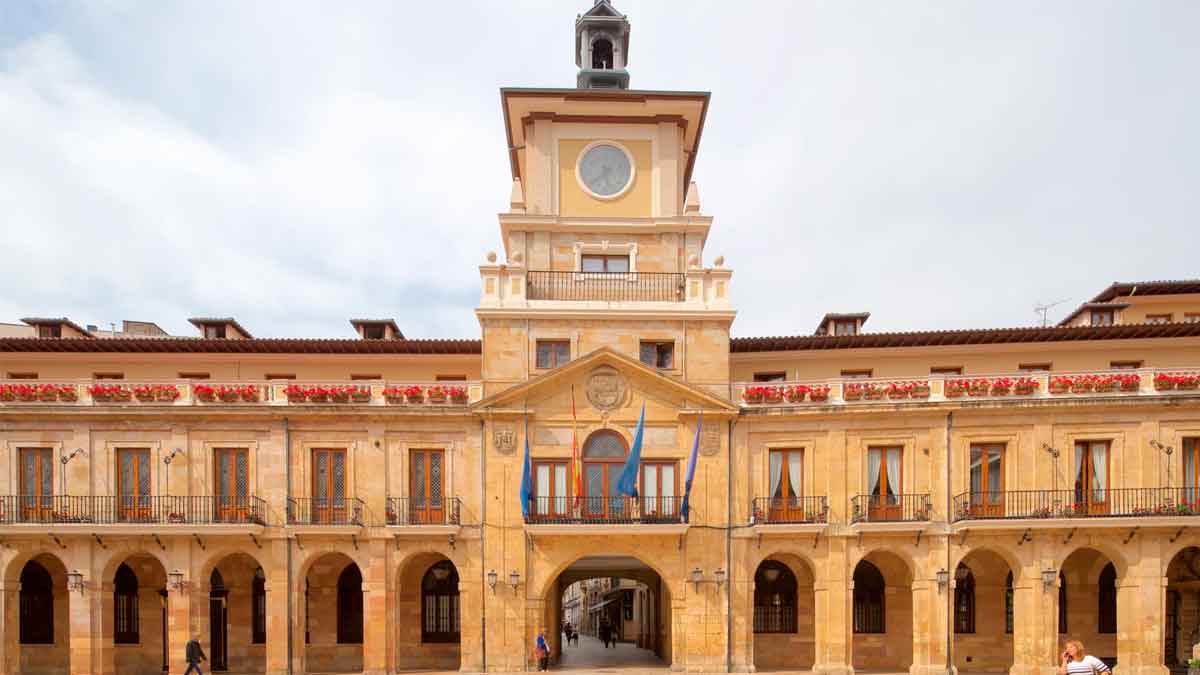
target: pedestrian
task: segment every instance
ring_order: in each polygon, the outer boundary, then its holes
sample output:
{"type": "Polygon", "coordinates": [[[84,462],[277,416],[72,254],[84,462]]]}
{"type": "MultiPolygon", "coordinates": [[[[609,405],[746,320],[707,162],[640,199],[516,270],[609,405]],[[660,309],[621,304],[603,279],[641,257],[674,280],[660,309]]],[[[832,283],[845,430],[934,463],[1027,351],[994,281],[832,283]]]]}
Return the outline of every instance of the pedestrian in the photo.
{"type": "Polygon", "coordinates": [[[1078,640],[1068,640],[1065,644],[1065,648],[1062,654],[1062,663],[1058,670],[1059,675],[1100,675],[1111,672],[1110,668],[1099,659],[1094,656],[1086,654],[1083,644],[1078,640]]]}
{"type": "Polygon", "coordinates": [[[605,648],[608,648],[611,634],[611,629],[607,620],[606,619],[602,619],[598,630],[600,638],[605,648]]]}
{"type": "Polygon", "coordinates": [[[199,664],[207,659],[201,647],[198,637],[194,634],[191,639],[187,642],[185,649],[185,658],[188,666],[183,675],[189,675],[193,672],[203,675],[202,671],[199,664]]]}
{"type": "Polygon", "coordinates": [[[538,665],[538,671],[548,671],[548,667],[550,651],[549,647],[544,635],[545,631],[543,628],[538,631],[535,644],[535,655],[538,665]]]}

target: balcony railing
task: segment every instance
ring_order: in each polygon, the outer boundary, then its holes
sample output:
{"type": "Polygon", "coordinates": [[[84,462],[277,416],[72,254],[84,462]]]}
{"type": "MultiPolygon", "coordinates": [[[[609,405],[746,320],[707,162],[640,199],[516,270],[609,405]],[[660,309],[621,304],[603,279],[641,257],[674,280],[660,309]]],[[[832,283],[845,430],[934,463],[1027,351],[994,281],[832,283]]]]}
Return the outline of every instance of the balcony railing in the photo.
{"type": "Polygon", "coordinates": [[[31,523],[60,524],[82,523],[97,524],[266,524],[266,503],[258,497],[186,496],[79,496],[61,495],[49,496],[18,495],[0,497],[0,524],[31,523]]]}
{"type": "Polygon", "coordinates": [[[534,524],[668,524],[681,522],[682,497],[638,497],[619,496],[615,497],[535,497],[530,502],[527,523],[534,524]]]}
{"type": "Polygon", "coordinates": [[[686,299],[686,288],[685,275],[680,273],[639,272],[623,273],[598,273],[567,271],[531,271],[527,273],[527,297],[532,300],[593,301],[628,302],[635,301],[681,302],[686,299]]]}
{"type": "Polygon", "coordinates": [[[866,522],[918,522],[931,520],[933,516],[930,494],[901,494],[899,495],[857,495],[851,498],[851,523],[866,522]]]}
{"type": "Polygon", "coordinates": [[[828,508],[826,496],[806,496],[804,497],[769,498],[757,498],[752,501],[752,524],[793,524],[824,523],[828,522],[828,508]]]}
{"type": "Polygon", "coordinates": [[[454,525],[461,525],[461,501],[458,497],[445,498],[440,500],[388,497],[385,518],[387,526],[454,525]]]}
{"type": "Polygon", "coordinates": [[[1035,490],[972,492],[957,495],[954,500],[954,520],[1120,517],[1200,515],[1200,491],[1195,488],[1119,488],[1096,490],[1035,490]]]}
{"type": "Polygon", "coordinates": [[[363,526],[364,502],[357,498],[287,498],[287,521],[289,525],[338,525],[363,526]]]}

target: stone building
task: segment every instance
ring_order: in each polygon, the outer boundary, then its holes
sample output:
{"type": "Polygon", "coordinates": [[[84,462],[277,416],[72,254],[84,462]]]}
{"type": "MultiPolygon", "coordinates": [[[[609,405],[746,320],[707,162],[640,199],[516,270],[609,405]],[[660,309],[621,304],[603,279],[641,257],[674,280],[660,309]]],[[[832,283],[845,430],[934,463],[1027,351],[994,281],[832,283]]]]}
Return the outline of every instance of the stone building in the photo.
{"type": "Polygon", "coordinates": [[[0,337],[0,644],[0,673],[181,673],[184,643],[198,635],[216,669],[242,673],[394,672],[418,669],[521,671],[531,667],[533,637],[544,627],[559,654],[565,589],[593,578],[639,585],[640,642],[674,671],[703,672],[803,669],[832,674],[877,670],[930,674],[956,670],[1050,675],[1064,639],[1076,636],[1125,675],[1160,675],[1192,656],[1200,636],[1200,494],[1200,280],[1112,284],[1056,327],[868,333],[866,313],[830,313],[810,336],[732,338],[731,270],[705,249],[710,226],[692,178],[709,103],[708,93],[628,89],[629,22],[605,0],[576,20],[577,88],[500,90],[512,177],[510,207],[498,217],[503,253],[480,266],[479,340],[410,340],[393,320],[354,319],[355,339],[259,339],[233,318],[196,317],[196,337],[164,336],[143,321],[102,333],[59,318],[29,318],[0,337]],[[638,498],[615,489],[644,410],[638,498]],[[698,447],[688,520],[680,514],[692,444],[698,447]],[[533,499],[519,496],[528,446],[533,499]],[[574,438],[579,446],[580,486],[573,485],[574,438]]]}

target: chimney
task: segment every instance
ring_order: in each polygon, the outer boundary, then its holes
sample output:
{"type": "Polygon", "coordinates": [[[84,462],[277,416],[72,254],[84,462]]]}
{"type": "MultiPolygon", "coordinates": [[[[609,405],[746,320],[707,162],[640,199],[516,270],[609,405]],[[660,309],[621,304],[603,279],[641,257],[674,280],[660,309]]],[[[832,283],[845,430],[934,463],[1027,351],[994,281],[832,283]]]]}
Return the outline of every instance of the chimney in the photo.
{"type": "Polygon", "coordinates": [[[232,317],[194,317],[187,320],[200,330],[201,337],[207,339],[250,339],[254,337],[246,330],[232,317]]]}
{"type": "Polygon", "coordinates": [[[405,339],[394,319],[351,319],[350,322],[362,340],[401,340],[405,339]]]}

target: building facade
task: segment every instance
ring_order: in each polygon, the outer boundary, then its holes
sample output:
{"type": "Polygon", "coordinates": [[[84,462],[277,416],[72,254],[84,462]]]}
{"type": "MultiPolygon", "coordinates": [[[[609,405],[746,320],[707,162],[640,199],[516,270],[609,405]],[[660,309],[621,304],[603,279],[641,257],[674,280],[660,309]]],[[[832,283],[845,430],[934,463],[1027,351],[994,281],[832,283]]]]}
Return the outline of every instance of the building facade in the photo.
{"type": "Polygon", "coordinates": [[[534,635],[544,628],[558,655],[565,611],[587,627],[588,579],[621,579],[616,595],[632,591],[639,643],[675,671],[710,672],[804,669],[837,675],[872,669],[926,675],[956,670],[1051,675],[1064,639],[1076,637],[1126,675],[1162,675],[1200,652],[1200,281],[1115,283],[1057,326],[897,333],[866,333],[867,314],[829,314],[811,336],[732,338],[731,270],[705,249],[710,226],[692,179],[710,95],[628,89],[629,22],[604,0],[576,20],[577,88],[501,90],[503,118],[513,177],[509,209],[498,216],[503,251],[480,266],[479,340],[408,340],[393,320],[352,320],[357,339],[258,339],[232,318],[195,318],[196,337],[169,336],[145,322],[104,332],[57,318],[31,318],[0,336],[0,673],[181,673],[185,641],[198,635],[215,668],[242,673],[389,673],[421,669],[504,672],[530,669],[534,635]],[[644,417],[638,498],[615,489],[644,417]],[[698,448],[688,519],[681,515],[688,457],[698,448]],[[526,447],[534,498],[521,499],[526,447]]]}

